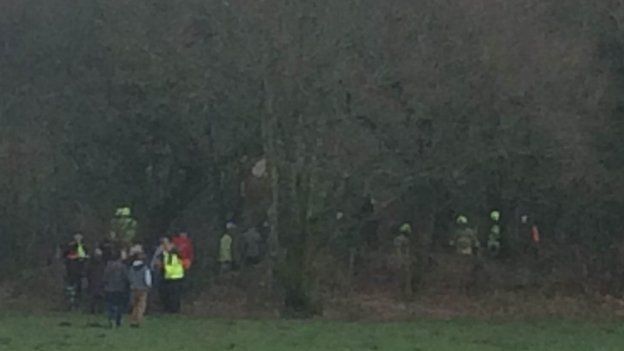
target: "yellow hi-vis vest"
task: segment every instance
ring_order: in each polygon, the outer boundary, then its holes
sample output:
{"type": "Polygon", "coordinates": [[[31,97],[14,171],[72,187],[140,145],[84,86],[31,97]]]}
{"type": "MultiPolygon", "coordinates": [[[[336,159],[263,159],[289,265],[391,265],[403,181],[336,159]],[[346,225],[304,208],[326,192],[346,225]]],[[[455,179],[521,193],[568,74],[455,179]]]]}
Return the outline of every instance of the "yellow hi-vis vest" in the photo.
{"type": "Polygon", "coordinates": [[[171,254],[167,252],[163,252],[164,270],[164,280],[176,280],[184,278],[184,267],[181,260],[177,254],[171,254]]]}
{"type": "Polygon", "coordinates": [[[81,243],[77,243],[77,254],[78,258],[85,258],[87,257],[86,252],[83,245],[81,243]]]}

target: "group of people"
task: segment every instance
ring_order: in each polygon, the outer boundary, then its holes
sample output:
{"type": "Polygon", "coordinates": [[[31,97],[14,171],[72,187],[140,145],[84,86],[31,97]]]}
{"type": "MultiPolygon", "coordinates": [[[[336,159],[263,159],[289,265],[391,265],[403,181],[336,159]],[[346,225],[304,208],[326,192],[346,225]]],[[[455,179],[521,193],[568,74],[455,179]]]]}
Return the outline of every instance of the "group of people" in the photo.
{"type": "Polygon", "coordinates": [[[185,231],[161,239],[150,260],[142,245],[135,243],[136,221],[132,218],[129,208],[117,209],[115,218],[111,222],[111,231],[108,237],[96,246],[92,254],[87,246],[81,233],[76,233],[71,241],[64,247],[63,256],[66,268],[65,283],[65,292],[70,309],[79,307],[83,298],[83,280],[85,276],[88,295],[88,308],[91,313],[98,313],[105,304],[110,327],[120,327],[124,313],[130,313],[130,325],[137,328],[142,323],[151,290],[156,290],[161,299],[164,311],[171,313],[180,312],[183,282],[192,265],[194,258],[193,243],[185,231]]]}
{"type": "MultiPolygon", "coordinates": [[[[161,238],[148,261],[148,253],[135,240],[137,221],[133,219],[129,208],[120,208],[111,222],[110,236],[94,248],[92,257],[81,233],[75,234],[73,239],[65,248],[66,279],[65,290],[71,307],[77,307],[82,298],[83,276],[87,279],[90,312],[97,313],[104,301],[111,326],[120,326],[123,313],[130,312],[130,325],[139,327],[145,313],[150,291],[155,291],[160,298],[164,312],[178,313],[181,308],[182,293],[195,257],[193,243],[185,231],[161,238]]],[[[219,239],[217,259],[221,276],[237,269],[256,265],[261,262],[266,250],[268,223],[264,222],[241,233],[235,222],[227,222],[223,236],[219,239]]],[[[456,227],[449,243],[461,257],[481,255],[481,241],[477,232],[464,214],[458,214],[455,221],[456,227]]],[[[497,209],[489,213],[489,230],[485,238],[487,253],[492,257],[498,256],[503,248],[503,235],[501,225],[501,214],[497,209]]],[[[412,225],[403,222],[394,240],[399,266],[409,268],[412,255],[409,250],[412,236],[412,225]]],[[[532,247],[539,248],[540,236],[536,224],[531,224],[529,236],[532,247]]],[[[524,227],[529,225],[528,216],[522,216],[521,222],[524,227]]]]}
{"type": "MultiPolygon", "coordinates": [[[[119,208],[111,222],[111,229],[108,237],[95,246],[93,253],[86,245],[82,234],[76,232],[72,241],[65,245],[63,256],[66,265],[65,288],[66,297],[71,308],[78,308],[83,300],[88,300],[88,310],[92,313],[98,313],[105,306],[111,327],[119,326],[125,312],[130,312],[130,326],[139,326],[143,319],[148,301],[157,301],[149,296],[159,296],[163,312],[178,313],[181,309],[181,301],[195,257],[193,243],[186,231],[180,231],[172,235],[161,237],[156,247],[148,253],[136,240],[137,221],[133,219],[129,208],[119,208]],[[83,298],[83,278],[86,278],[87,299],[83,298]]],[[[261,233],[266,234],[268,224],[264,222],[241,233],[235,222],[227,222],[224,234],[219,239],[217,258],[220,274],[224,275],[233,270],[253,266],[260,263],[265,251],[265,239],[261,233]]]]}
{"type": "MultiPolygon", "coordinates": [[[[480,235],[478,230],[469,221],[468,216],[459,213],[455,219],[455,226],[448,244],[454,248],[459,255],[469,256],[480,255],[485,252],[491,257],[496,257],[500,255],[506,241],[503,233],[501,217],[501,213],[497,210],[492,210],[489,215],[489,227],[486,235],[480,235]],[[482,241],[486,243],[483,248],[481,244],[482,241]]],[[[519,223],[519,233],[524,243],[523,246],[532,248],[534,252],[538,252],[541,240],[539,229],[536,223],[530,223],[528,215],[521,215],[519,223]]],[[[407,256],[405,250],[409,247],[410,239],[412,236],[412,226],[408,223],[403,223],[399,227],[393,243],[396,249],[396,256],[400,258],[407,256]]]]}
{"type": "MultiPolygon", "coordinates": [[[[458,254],[471,256],[478,253],[481,248],[481,241],[479,238],[478,231],[470,224],[467,215],[459,214],[456,219],[456,227],[453,235],[449,243],[456,248],[458,254]]],[[[485,238],[485,247],[486,251],[491,257],[495,257],[499,256],[503,247],[504,240],[501,221],[501,213],[497,210],[492,210],[489,216],[489,229],[485,238]]],[[[538,253],[541,239],[539,230],[536,223],[530,223],[528,215],[522,215],[520,218],[520,234],[526,246],[532,247],[533,251],[538,253]]]]}
{"type": "MultiPolygon", "coordinates": [[[[542,238],[536,222],[531,220],[528,215],[521,215],[517,221],[517,232],[514,236],[508,231],[504,231],[502,218],[500,210],[492,210],[489,214],[486,225],[487,231],[479,231],[478,226],[471,222],[465,214],[460,213],[456,216],[448,245],[456,253],[451,260],[456,260],[459,288],[468,291],[474,284],[484,263],[483,256],[495,260],[512,251],[521,251],[525,253],[533,253],[536,257],[540,257],[541,242],[542,238]]],[[[410,291],[413,265],[421,265],[424,259],[420,245],[419,238],[413,233],[411,224],[406,222],[398,226],[393,242],[394,250],[393,256],[402,287],[408,292],[410,291]]]]}
{"type": "Polygon", "coordinates": [[[266,237],[262,236],[268,234],[263,229],[268,228],[268,223],[264,222],[257,226],[253,226],[241,234],[238,229],[237,225],[233,222],[226,223],[226,231],[221,237],[219,243],[218,261],[220,266],[220,274],[225,274],[240,266],[247,267],[253,266],[259,263],[264,255],[266,250],[266,237]]]}

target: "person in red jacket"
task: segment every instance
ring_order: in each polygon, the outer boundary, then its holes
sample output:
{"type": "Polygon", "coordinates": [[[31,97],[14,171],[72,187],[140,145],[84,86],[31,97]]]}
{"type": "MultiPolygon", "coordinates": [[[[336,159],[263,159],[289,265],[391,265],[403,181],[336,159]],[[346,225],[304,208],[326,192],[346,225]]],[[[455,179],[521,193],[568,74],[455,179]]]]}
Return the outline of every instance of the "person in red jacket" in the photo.
{"type": "Polygon", "coordinates": [[[191,266],[194,259],[194,250],[193,246],[192,241],[189,237],[187,231],[181,231],[180,233],[175,235],[172,240],[173,243],[178,250],[185,270],[189,270],[191,266]]]}

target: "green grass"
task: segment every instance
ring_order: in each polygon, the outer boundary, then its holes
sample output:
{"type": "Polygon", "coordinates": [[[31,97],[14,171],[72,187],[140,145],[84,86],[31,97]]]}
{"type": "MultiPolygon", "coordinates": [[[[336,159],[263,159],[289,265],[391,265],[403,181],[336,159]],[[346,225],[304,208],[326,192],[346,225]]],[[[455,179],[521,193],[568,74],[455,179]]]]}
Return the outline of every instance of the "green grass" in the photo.
{"type": "Polygon", "coordinates": [[[473,350],[485,351],[492,350],[571,351],[610,350],[619,351],[624,350],[624,326],[614,323],[598,323],[562,321],[518,322],[498,323],[463,320],[445,321],[426,320],[409,323],[349,323],[318,321],[231,321],[178,317],[151,317],[141,329],[135,330],[125,327],[115,330],[87,326],[92,322],[104,320],[98,318],[78,315],[45,315],[29,316],[12,313],[3,315],[0,311],[0,350],[38,350],[45,351],[62,350],[66,351],[81,350],[179,351],[186,350],[251,350],[256,351],[305,350],[384,350],[399,351],[436,350],[440,351],[473,350]]]}

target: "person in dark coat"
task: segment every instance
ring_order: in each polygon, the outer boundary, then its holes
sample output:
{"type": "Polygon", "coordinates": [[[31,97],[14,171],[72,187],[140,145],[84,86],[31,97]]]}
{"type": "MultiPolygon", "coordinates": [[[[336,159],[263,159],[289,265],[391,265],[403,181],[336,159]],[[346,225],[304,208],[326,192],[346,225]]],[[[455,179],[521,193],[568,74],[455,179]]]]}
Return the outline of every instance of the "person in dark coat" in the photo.
{"type": "Polygon", "coordinates": [[[121,326],[122,316],[127,305],[128,277],[128,272],[127,267],[121,258],[119,253],[114,252],[112,256],[112,260],[108,262],[105,269],[103,278],[107,309],[107,313],[111,329],[114,326],[119,327],[121,326]]]}
{"type": "Polygon", "coordinates": [[[104,273],[106,266],[106,262],[104,259],[103,252],[100,248],[96,248],[92,259],[87,263],[87,275],[89,300],[89,312],[93,314],[100,313],[102,309],[104,300],[104,273]]]}
{"type": "Polygon", "coordinates": [[[74,236],[72,241],[67,244],[63,251],[63,256],[66,269],[66,292],[69,298],[71,309],[79,306],[82,293],[82,279],[84,275],[86,263],[89,257],[87,249],[84,243],[82,234],[76,233],[74,236]]]}

